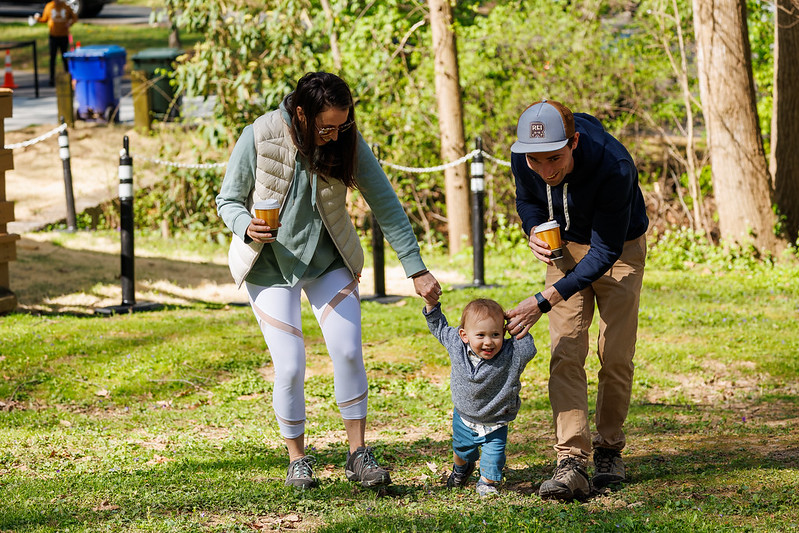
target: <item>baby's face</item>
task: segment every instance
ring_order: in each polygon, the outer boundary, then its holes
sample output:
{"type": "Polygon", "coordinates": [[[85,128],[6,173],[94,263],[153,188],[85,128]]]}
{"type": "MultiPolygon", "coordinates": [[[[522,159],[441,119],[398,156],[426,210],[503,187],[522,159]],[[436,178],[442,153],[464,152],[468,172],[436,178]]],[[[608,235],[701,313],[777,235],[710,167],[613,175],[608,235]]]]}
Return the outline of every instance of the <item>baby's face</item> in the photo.
{"type": "Polygon", "coordinates": [[[491,359],[499,352],[503,344],[504,330],[504,317],[487,316],[480,318],[471,318],[466,321],[463,328],[459,329],[459,333],[462,341],[469,344],[474,353],[483,359],[491,359]]]}

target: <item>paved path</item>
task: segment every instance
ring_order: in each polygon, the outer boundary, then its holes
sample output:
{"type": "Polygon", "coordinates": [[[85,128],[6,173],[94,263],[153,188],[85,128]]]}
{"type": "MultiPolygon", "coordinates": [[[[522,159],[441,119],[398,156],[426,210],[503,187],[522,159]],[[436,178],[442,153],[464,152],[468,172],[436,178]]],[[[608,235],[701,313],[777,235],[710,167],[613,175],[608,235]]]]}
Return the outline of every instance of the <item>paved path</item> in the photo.
{"type": "MultiPolygon", "coordinates": [[[[56,126],[60,123],[57,107],[57,102],[54,88],[48,86],[49,75],[39,72],[39,98],[35,96],[34,72],[18,72],[14,72],[15,83],[19,86],[14,92],[13,117],[5,120],[5,131],[16,131],[32,125],[43,125],[52,124],[56,126]]],[[[121,82],[121,96],[119,104],[119,114],[120,122],[133,124],[134,115],[129,77],[125,76],[121,82]]],[[[205,117],[210,116],[213,100],[204,103],[201,99],[188,99],[184,98],[181,107],[181,112],[184,117],[205,117]]],[[[74,101],[74,110],[78,109],[78,102],[74,101]]]]}

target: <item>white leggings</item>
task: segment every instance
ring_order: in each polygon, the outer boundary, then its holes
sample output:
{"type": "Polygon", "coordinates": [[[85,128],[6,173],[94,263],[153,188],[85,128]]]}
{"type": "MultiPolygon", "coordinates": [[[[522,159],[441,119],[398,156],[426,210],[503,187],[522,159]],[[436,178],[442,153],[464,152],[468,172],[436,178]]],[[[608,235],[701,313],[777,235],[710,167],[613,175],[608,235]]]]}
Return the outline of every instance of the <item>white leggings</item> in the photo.
{"type": "Polygon", "coordinates": [[[273,395],[273,406],[283,438],[294,439],[304,434],[306,419],[304,389],[306,358],[301,319],[301,291],[304,289],[323,334],[333,364],[335,397],[343,419],[359,420],[366,417],[368,387],[362,352],[360,303],[357,283],[347,269],[338,269],[316,279],[300,281],[295,287],[265,287],[246,283],[251,305],[271,354],[275,371],[273,395]]]}

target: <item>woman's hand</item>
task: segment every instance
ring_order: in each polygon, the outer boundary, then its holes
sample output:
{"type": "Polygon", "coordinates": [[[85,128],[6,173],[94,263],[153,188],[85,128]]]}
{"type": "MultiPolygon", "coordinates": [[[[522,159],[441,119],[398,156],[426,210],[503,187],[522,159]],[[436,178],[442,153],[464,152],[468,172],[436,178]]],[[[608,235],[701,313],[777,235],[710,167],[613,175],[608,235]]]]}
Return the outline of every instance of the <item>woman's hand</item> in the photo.
{"type": "Polygon", "coordinates": [[[270,243],[275,241],[276,235],[271,231],[272,229],[277,230],[277,228],[271,228],[264,220],[256,218],[252,218],[246,232],[255,242],[264,243],[270,243]]]}
{"type": "Polygon", "coordinates": [[[433,303],[434,306],[443,292],[440,285],[434,276],[429,272],[428,272],[413,278],[414,287],[417,294],[424,299],[426,304],[433,303]]]}

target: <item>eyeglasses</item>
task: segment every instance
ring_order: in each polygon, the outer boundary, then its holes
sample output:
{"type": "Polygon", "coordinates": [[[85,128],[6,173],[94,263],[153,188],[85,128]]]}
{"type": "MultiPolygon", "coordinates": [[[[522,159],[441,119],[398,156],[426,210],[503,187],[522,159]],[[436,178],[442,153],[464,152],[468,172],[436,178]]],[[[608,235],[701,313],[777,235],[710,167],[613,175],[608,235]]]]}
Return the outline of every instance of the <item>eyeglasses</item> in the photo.
{"type": "Polygon", "coordinates": [[[328,138],[332,136],[334,132],[342,133],[348,130],[355,125],[355,120],[350,120],[338,126],[331,126],[319,128],[318,131],[319,136],[323,138],[328,138]]]}

